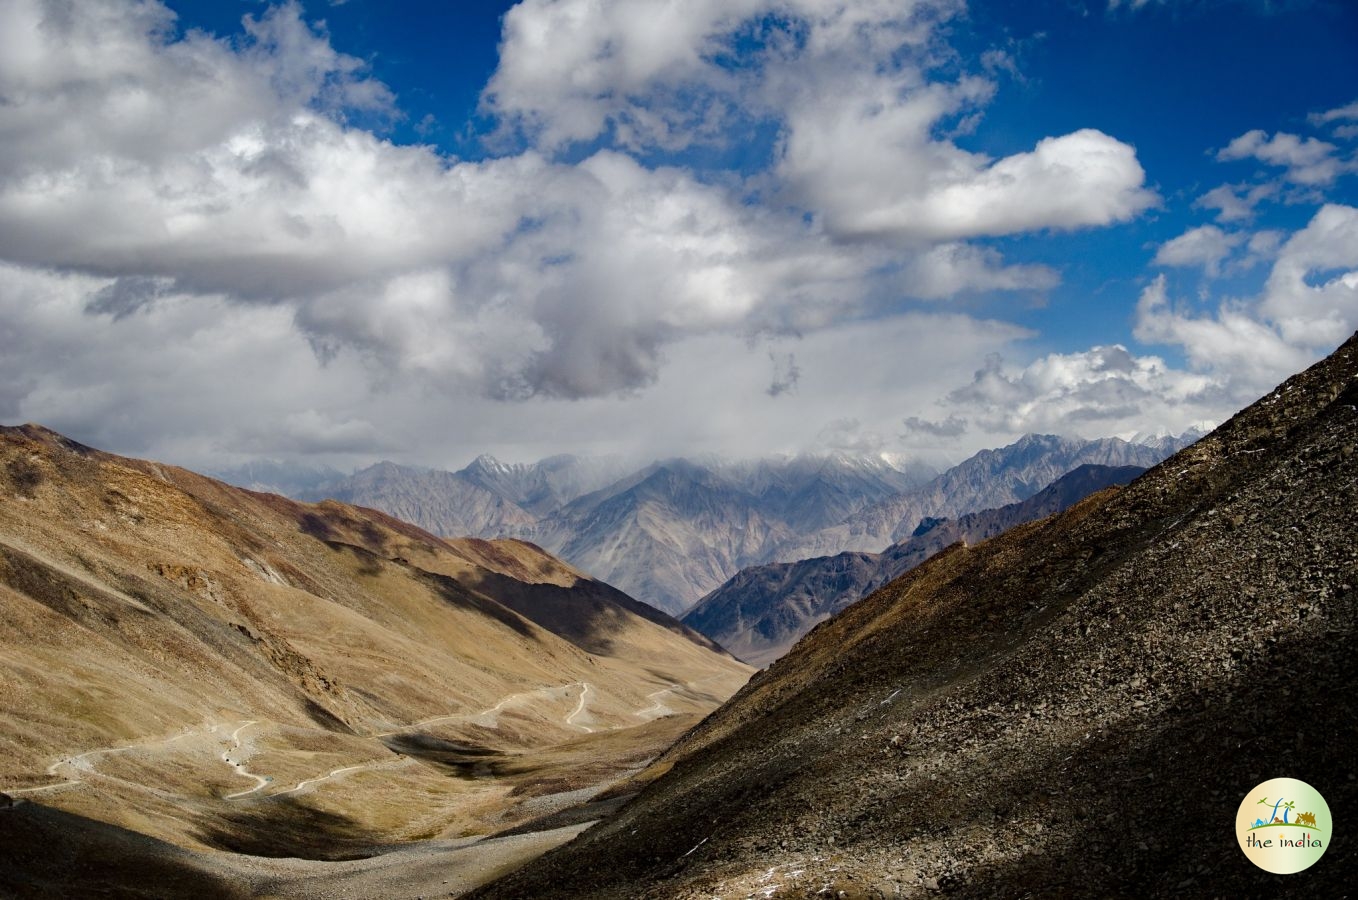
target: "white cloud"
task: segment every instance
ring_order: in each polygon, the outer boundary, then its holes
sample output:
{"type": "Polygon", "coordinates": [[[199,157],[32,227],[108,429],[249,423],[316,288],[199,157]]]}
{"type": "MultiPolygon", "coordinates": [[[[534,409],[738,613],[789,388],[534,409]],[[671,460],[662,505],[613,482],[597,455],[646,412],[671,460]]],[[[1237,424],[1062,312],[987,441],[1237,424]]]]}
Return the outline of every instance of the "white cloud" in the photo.
{"type": "Polygon", "coordinates": [[[1312,350],[1327,350],[1339,344],[1358,329],[1358,208],[1328,203],[1312,219],[1306,228],[1295,234],[1283,244],[1266,285],[1260,312],[1263,318],[1275,324],[1281,337],[1291,345],[1312,350]]]}
{"type": "MultiPolygon", "coordinates": [[[[1096,347],[1085,352],[1047,354],[1024,366],[1011,365],[995,353],[967,384],[948,393],[944,410],[988,434],[1052,431],[1093,436],[1169,428],[1176,433],[1201,420],[1221,420],[1335,348],[1358,329],[1358,208],[1333,204],[1321,208],[1305,227],[1289,236],[1267,230],[1249,236],[1217,234],[1213,226],[1196,229],[1161,247],[1160,264],[1222,266],[1227,254],[1244,249],[1244,256],[1228,265],[1241,268],[1272,259],[1272,268],[1258,297],[1222,299],[1213,311],[1170,298],[1165,275],[1158,276],[1140,293],[1134,335],[1143,344],[1177,347],[1189,365],[1178,369],[1159,356],[1135,354],[1122,345],[1096,347]]],[[[906,425],[929,430],[928,420],[911,421],[906,425]]]]}
{"type": "Polygon", "coordinates": [[[920,254],[902,273],[901,290],[909,295],[928,300],[946,299],[970,292],[995,291],[1038,291],[1050,289],[1059,284],[1060,278],[1056,271],[1044,265],[1004,265],[1000,254],[995,250],[964,243],[948,243],[936,246],[920,254]]]}
{"type": "Polygon", "coordinates": [[[262,456],[314,455],[343,466],[385,457],[421,464],[458,467],[486,450],[509,459],[534,459],[560,452],[636,454],[640,457],[712,451],[740,455],[828,446],[890,449],[903,410],[922,409],[969,373],[972,361],[1029,335],[1012,325],[945,313],[914,313],[888,319],[835,324],[797,338],[761,339],[753,350],[740,335],[713,333],[684,337],[667,346],[667,361],[646,393],[584,397],[568,404],[537,395],[507,410],[502,402],[471,393],[438,391],[426,378],[374,379],[368,361],[346,350],[323,362],[312,354],[286,308],[170,293],[124,317],[85,312],[89,299],[114,282],[109,279],[0,265],[0,405],[8,421],[37,420],[96,446],[208,468],[262,456]],[[797,389],[769,398],[771,353],[776,377],[798,371],[797,389]],[[850,417],[861,427],[830,427],[850,417]]]}
{"type": "MultiPolygon", "coordinates": [[[[1049,289],[1058,277],[1044,266],[1007,266],[996,251],[954,242],[904,251],[881,245],[844,246],[797,214],[748,204],[731,190],[678,169],[646,169],[625,154],[604,150],[572,165],[533,152],[473,162],[449,162],[426,147],[400,146],[345,122],[351,114],[391,113],[392,96],[288,4],[247,22],[247,36],[235,45],[197,33],[173,37],[171,14],[156,3],[127,4],[98,0],[68,8],[21,1],[0,10],[0,31],[12,45],[0,65],[0,123],[7,151],[0,166],[0,256],[13,263],[115,279],[87,301],[90,312],[127,316],[172,296],[284,307],[322,360],[353,352],[376,382],[414,376],[438,392],[472,391],[503,399],[538,395],[575,398],[641,389],[658,378],[667,346],[694,335],[805,332],[909,296],[940,300],[958,292],[1049,289]]],[[[661,80],[711,76],[713,41],[754,6],[695,6],[692,18],[650,20],[638,8],[562,1],[525,3],[507,17],[504,62],[490,93],[508,103],[510,81],[559,63],[578,75],[576,87],[593,92],[585,59],[607,45],[604,80],[627,98],[661,80]],[[557,60],[524,61],[519,43],[549,34],[557,60]]],[[[1115,219],[1137,202],[1098,169],[1139,170],[1128,147],[1083,131],[991,165],[944,144],[940,153],[976,166],[952,179],[944,189],[969,192],[976,208],[964,223],[926,222],[921,233],[956,236],[1115,219]]],[[[806,0],[794,9],[812,24],[802,52],[824,60],[857,49],[877,56],[929,38],[930,20],[894,3],[848,4],[806,0]]],[[[983,82],[966,81],[941,93],[987,92],[983,82]]]]}
{"type": "Polygon", "coordinates": [[[1164,266],[1187,267],[1201,267],[1210,278],[1220,274],[1221,265],[1247,238],[1239,233],[1228,233],[1213,225],[1206,225],[1191,229],[1160,246],[1154,259],[1155,264],[1164,266]]]}
{"type": "Polygon", "coordinates": [[[1069,229],[1123,222],[1155,202],[1132,147],[1098,131],[1085,130],[1040,141],[1033,150],[997,160],[966,151],[935,135],[946,118],[974,113],[995,94],[993,81],[970,75],[949,83],[931,80],[927,70],[940,52],[933,27],[962,11],[960,3],[820,0],[701,2],[679,8],[659,0],[527,0],[507,15],[501,63],[485,94],[486,104],[549,151],[610,132],[628,146],[674,149],[689,141],[720,142],[746,129],[730,127],[731,116],[782,123],[783,138],[776,152],[775,173],[784,196],[819,215],[831,234],[943,241],[1044,229],[1069,229]],[[742,67],[723,66],[740,36],[754,35],[763,49],[745,54],[742,67]]]}
{"type": "Polygon", "coordinates": [[[1206,376],[1175,370],[1156,356],[1137,357],[1121,345],[1108,345],[1081,352],[1048,354],[1021,368],[1010,367],[998,354],[990,357],[983,368],[976,371],[970,383],[948,394],[949,407],[964,412],[980,427],[992,433],[1050,432],[1096,436],[1141,431],[1151,422],[1180,432],[1196,421],[1212,418],[1221,411],[1220,397],[1215,396],[1216,381],[1206,376]]]}
{"type": "Polygon", "coordinates": [[[1358,208],[1326,204],[1306,227],[1282,242],[1261,296],[1250,301],[1226,301],[1213,314],[1201,314],[1172,304],[1162,276],[1145,289],[1138,304],[1136,338],[1142,342],[1179,345],[1195,369],[1212,374],[1231,386],[1233,397],[1248,400],[1333,349],[1358,328],[1358,208]]]}
{"type": "Polygon", "coordinates": [[[1319,113],[1314,113],[1307,118],[1312,125],[1320,126],[1339,121],[1358,121],[1358,100],[1346,105],[1319,113]]]}
{"type": "Polygon", "coordinates": [[[1133,148],[1092,128],[1040,141],[1032,151],[992,160],[927,136],[949,106],[940,99],[947,93],[933,90],[889,110],[872,100],[857,104],[830,89],[813,107],[801,110],[790,119],[785,152],[777,170],[797,199],[824,214],[827,229],[840,235],[866,237],[898,236],[923,241],[952,240],[1046,229],[1065,230],[1124,222],[1155,203],[1155,195],[1143,187],[1144,175],[1133,148]]]}
{"type": "Polygon", "coordinates": [[[1257,318],[1241,303],[1225,303],[1210,317],[1173,308],[1168,297],[1165,280],[1161,275],[1144,290],[1138,303],[1135,336],[1141,342],[1180,346],[1195,370],[1219,374],[1218,381],[1233,377],[1241,398],[1256,396],[1270,388],[1282,378],[1304,366],[1309,361],[1306,354],[1286,344],[1271,327],[1257,318]]]}
{"type": "Polygon", "coordinates": [[[711,57],[723,49],[723,36],[766,4],[755,0],[697,0],[681,5],[655,0],[632,0],[626,3],[589,0],[523,0],[505,14],[499,65],[484,94],[485,107],[512,125],[530,134],[539,146],[550,149],[596,137],[611,126],[628,135],[628,143],[676,148],[700,135],[711,140],[715,131],[703,127],[704,113],[691,110],[679,97],[665,93],[673,85],[677,94],[731,92],[733,76],[712,64],[711,57]]]}
{"type": "Polygon", "coordinates": [[[1283,167],[1287,170],[1284,176],[1288,180],[1301,185],[1320,186],[1331,184],[1341,174],[1352,169],[1352,165],[1340,159],[1333,144],[1314,138],[1304,138],[1280,131],[1270,138],[1264,130],[1255,129],[1238,136],[1216,154],[1221,161],[1232,161],[1252,158],[1273,166],[1283,167]]]}
{"type": "Polygon", "coordinates": [[[152,304],[122,316],[88,313],[88,302],[114,281],[0,264],[0,382],[17,388],[3,414],[8,421],[38,421],[97,446],[200,464],[247,447],[270,448],[270,452],[312,452],[321,441],[331,453],[341,442],[350,453],[380,454],[403,437],[394,427],[383,432],[365,410],[363,400],[370,392],[368,374],[351,359],[323,367],[294,328],[290,311],[276,307],[239,305],[223,298],[164,293],[152,304]]]}
{"type": "Polygon", "coordinates": [[[1256,207],[1264,201],[1278,196],[1281,191],[1281,186],[1274,182],[1267,182],[1254,185],[1240,184],[1224,184],[1210,190],[1195,201],[1194,207],[1218,210],[1217,221],[1224,223],[1232,223],[1250,220],[1254,217],[1256,207]]]}

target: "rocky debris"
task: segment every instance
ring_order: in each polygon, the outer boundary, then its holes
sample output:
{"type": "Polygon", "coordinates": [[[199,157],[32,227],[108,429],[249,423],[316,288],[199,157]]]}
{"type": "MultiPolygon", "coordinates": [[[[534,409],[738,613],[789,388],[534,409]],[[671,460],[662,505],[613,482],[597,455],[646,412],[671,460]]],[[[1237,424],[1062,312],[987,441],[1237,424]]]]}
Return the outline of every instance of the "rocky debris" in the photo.
{"type": "MultiPolygon", "coordinates": [[[[820,626],[656,762],[666,771],[620,813],[563,848],[474,895],[487,898],[539,896],[607,898],[824,897],[853,885],[892,885],[892,896],[1243,896],[1276,883],[1240,855],[1231,823],[1242,796],[1263,778],[1288,774],[1318,787],[1335,811],[1358,803],[1358,781],[1347,775],[1358,749],[1357,536],[1358,455],[1343,452],[1358,431],[1358,343],[1357,338],[1114,495],[1099,494],[1050,519],[1022,526],[974,548],[953,547],[820,626]]],[[[1337,843],[1319,863],[1287,881],[1298,895],[1339,896],[1350,892],[1353,845],[1337,843]]]]}

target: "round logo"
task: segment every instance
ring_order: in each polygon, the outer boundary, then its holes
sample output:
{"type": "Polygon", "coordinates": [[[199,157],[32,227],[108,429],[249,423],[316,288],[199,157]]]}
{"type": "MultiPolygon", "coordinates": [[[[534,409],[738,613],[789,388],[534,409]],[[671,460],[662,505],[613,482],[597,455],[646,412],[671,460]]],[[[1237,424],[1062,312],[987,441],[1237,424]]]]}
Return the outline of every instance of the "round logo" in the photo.
{"type": "Polygon", "coordinates": [[[1319,860],[1330,843],[1332,828],[1330,810],[1321,794],[1305,782],[1289,778],[1275,778],[1258,785],[1247,794],[1241,803],[1236,816],[1236,830],[1240,847],[1250,861],[1262,869],[1275,874],[1290,874],[1304,870],[1319,860]]]}

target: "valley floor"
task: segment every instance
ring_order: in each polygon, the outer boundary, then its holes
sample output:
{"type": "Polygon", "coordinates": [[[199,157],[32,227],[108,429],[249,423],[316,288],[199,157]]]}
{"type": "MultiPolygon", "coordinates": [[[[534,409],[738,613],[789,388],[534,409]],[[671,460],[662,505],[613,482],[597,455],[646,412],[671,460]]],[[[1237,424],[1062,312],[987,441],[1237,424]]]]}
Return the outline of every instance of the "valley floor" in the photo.
{"type": "Polygon", "coordinates": [[[115,896],[226,896],[295,898],[456,896],[511,871],[577,835],[629,793],[627,781],[699,718],[696,714],[667,715],[661,699],[682,689],[677,685],[655,691],[652,706],[635,711],[642,724],[629,728],[586,726],[589,694],[581,683],[515,694],[481,713],[422,722],[368,739],[386,758],[320,769],[305,778],[288,755],[272,751],[285,730],[258,720],[220,723],[161,739],[63,756],[48,767],[53,783],[8,789],[11,805],[0,805],[0,840],[6,864],[0,868],[0,894],[44,897],[115,896]],[[439,729],[473,721],[496,726],[495,717],[521,703],[555,705],[581,737],[531,751],[488,755],[468,769],[450,756],[453,742],[435,737],[439,729]],[[441,813],[452,821],[434,837],[394,842],[367,821],[343,811],[348,801],[357,801],[376,813],[391,804],[409,817],[441,813]],[[227,779],[256,783],[214,798],[188,796],[182,779],[186,765],[213,760],[227,779]],[[176,815],[194,838],[187,847],[146,834],[167,831],[166,823],[133,829],[142,814],[150,821],[176,815]],[[412,781],[424,788],[426,809],[412,808],[412,781]],[[409,753],[393,751],[394,739],[406,739],[409,753]],[[589,803],[600,792],[616,799],[589,803]],[[472,829],[485,835],[448,837],[472,829]]]}

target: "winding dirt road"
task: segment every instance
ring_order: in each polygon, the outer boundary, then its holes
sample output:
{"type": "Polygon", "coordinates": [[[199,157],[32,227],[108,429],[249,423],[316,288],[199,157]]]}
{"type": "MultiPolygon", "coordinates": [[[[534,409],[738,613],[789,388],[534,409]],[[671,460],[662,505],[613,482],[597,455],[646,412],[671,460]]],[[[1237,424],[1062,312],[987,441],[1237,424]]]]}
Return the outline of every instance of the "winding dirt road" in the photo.
{"type": "MultiPolygon", "coordinates": [[[[252,787],[223,796],[226,801],[267,798],[293,794],[353,772],[398,767],[414,762],[408,758],[386,759],[335,768],[324,774],[301,780],[291,788],[270,794],[263,793],[274,781],[274,777],[251,771],[246,764],[250,755],[243,736],[247,729],[261,723],[254,719],[233,723],[216,723],[189,729],[173,737],[121,746],[88,750],[73,756],[63,756],[47,767],[47,775],[65,779],[54,784],[5,789],[6,794],[17,796],[60,790],[82,785],[92,778],[104,779],[169,798],[185,799],[169,792],[144,784],[98,772],[95,766],[99,758],[114,754],[165,747],[192,737],[215,735],[232,725],[236,726],[225,738],[231,745],[217,756],[235,775],[255,781],[252,787]]],[[[581,692],[574,709],[564,717],[565,725],[592,734],[596,729],[575,720],[587,712],[587,704],[594,687],[590,683],[582,681],[563,685],[552,685],[508,695],[489,708],[476,712],[451,714],[432,718],[376,734],[379,738],[408,732],[440,723],[462,721],[493,728],[498,727],[498,715],[506,707],[530,698],[581,687],[581,692]]],[[[659,696],[680,686],[674,685],[648,695],[655,702],[644,712],[654,712],[658,715],[670,711],[659,702],[659,696]]]]}
{"type": "Polygon", "coordinates": [[[574,711],[565,718],[565,723],[574,727],[582,729],[585,733],[592,733],[596,730],[588,726],[576,723],[574,719],[585,711],[587,698],[592,689],[592,685],[587,682],[576,682],[582,686],[582,691],[577,705],[574,711]]]}

